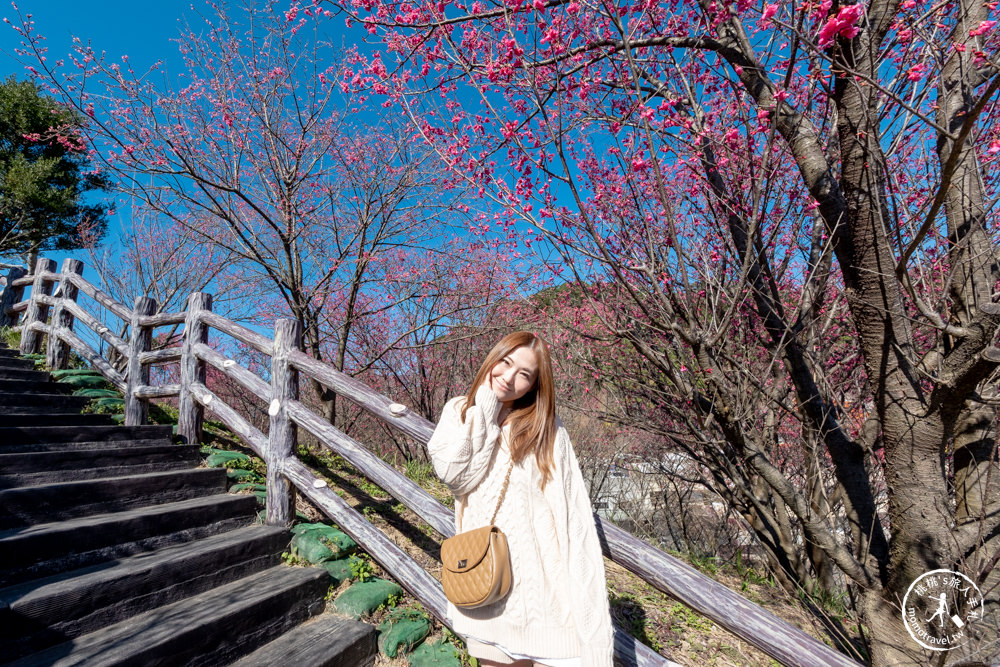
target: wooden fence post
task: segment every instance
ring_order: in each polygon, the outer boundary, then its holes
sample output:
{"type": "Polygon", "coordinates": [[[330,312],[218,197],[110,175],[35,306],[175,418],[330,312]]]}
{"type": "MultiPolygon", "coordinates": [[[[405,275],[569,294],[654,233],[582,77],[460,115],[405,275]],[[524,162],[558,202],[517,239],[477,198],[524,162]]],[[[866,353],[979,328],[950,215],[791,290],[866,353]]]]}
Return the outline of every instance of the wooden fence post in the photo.
{"type": "Polygon", "coordinates": [[[15,313],[8,315],[7,311],[15,305],[20,302],[24,290],[24,286],[12,286],[13,282],[27,275],[27,271],[19,267],[12,267],[9,271],[6,278],[6,283],[3,291],[0,295],[0,326],[16,326],[19,315],[15,313]]]}
{"type": "Polygon", "coordinates": [[[155,314],[157,305],[155,300],[146,296],[136,298],[130,324],[129,355],[127,369],[125,401],[125,426],[145,425],[148,415],[148,401],[137,397],[135,393],[138,388],[149,384],[150,367],[139,362],[139,355],[150,350],[152,338],[152,328],[139,325],[140,318],[155,314]]]}
{"type": "Polygon", "coordinates": [[[54,260],[39,258],[36,264],[30,299],[23,322],[20,350],[21,354],[37,354],[41,347],[41,334],[29,328],[35,322],[45,322],[48,314],[48,307],[40,303],[36,297],[50,294],[52,289],[52,283],[43,277],[42,273],[55,271],[56,265],[54,260]]]}
{"type": "Polygon", "coordinates": [[[297,428],[288,415],[287,409],[288,401],[299,399],[298,372],[289,362],[290,351],[301,349],[302,326],[298,321],[290,319],[280,319],[276,322],[272,355],[271,376],[271,390],[272,400],[268,410],[270,417],[268,447],[266,459],[267,469],[266,523],[290,528],[295,517],[295,488],[284,475],[284,465],[294,454],[297,443],[297,428]]]}
{"type": "Polygon", "coordinates": [[[209,293],[197,292],[190,295],[186,314],[180,373],[179,415],[177,433],[186,444],[200,444],[202,439],[203,407],[195,398],[191,390],[194,384],[206,384],[206,368],[204,362],[198,359],[193,352],[194,345],[208,342],[208,326],[200,318],[202,311],[212,311],[212,297],[209,293]]]}
{"type": "Polygon", "coordinates": [[[67,300],[76,302],[79,288],[70,280],[70,274],[82,275],[83,263],[77,259],[67,258],[63,263],[58,292],[60,297],[52,312],[50,333],[48,338],[46,359],[47,367],[53,370],[66,368],[68,365],[70,349],[68,344],[63,341],[59,334],[63,331],[71,331],[74,323],[74,316],[62,306],[67,300]]]}

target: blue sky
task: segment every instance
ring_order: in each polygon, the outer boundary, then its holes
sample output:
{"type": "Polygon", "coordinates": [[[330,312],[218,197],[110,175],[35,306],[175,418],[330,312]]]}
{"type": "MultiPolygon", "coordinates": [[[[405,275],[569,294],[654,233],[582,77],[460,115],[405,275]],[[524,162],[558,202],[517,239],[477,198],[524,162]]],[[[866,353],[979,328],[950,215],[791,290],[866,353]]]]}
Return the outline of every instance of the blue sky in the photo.
{"type": "MultiPolygon", "coordinates": [[[[186,15],[195,18],[193,7],[200,9],[205,5],[201,0],[148,0],[144,2],[127,2],[120,0],[75,0],[21,0],[17,3],[22,14],[32,14],[37,32],[47,38],[50,58],[58,58],[70,53],[71,36],[76,36],[113,56],[128,55],[136,69],[148,66],[161,58],[168,64],[177,57],[177,46],[171,41],[179,32],[179,19],[186,15]]],[[[12,73],[22,78],[27,75],[22,64],[18,63],[14,52],[21,39],[9,25],[0,25],[0,74],[5,78],[12,73]]],[[[9,3],[0,7],[0,15],[15,22],[16,13],[9,3]]]]}
{"type": "MultiPolygon", "coordinates": [[[[51,59],[63,58],[70,53],[72,38],[76,36],[117,59],[126,53],[137,72],[145,69],[161,59],[170,71],[180,60],[176,43],[172,41],[179,33],[181,17],[189,16],[192,24],[198,24],[195,8],[208,7],[204,0],[150,0],[144,2],[127,2],[120,0],[78,0],[74,2],[63,0],[19,0],[18,5],[22,15],[32,14],[36,32],[45,37],[51,59]]],[[[22,40],[10,25],[0,23],[0,79],[12,74],[21,79],[30,77],[15,52],[22,40]]],[[[48,251],[43,255],[60,263],[67,255],[87,261],[82,251],[65,253],[48,251]]],[[[16,22],[16,12],[9,3],[0,7],[0,16],[16,22]]],[[[120,223],[112,217],[107,240],[112,240],[120,223]]]]}
{"type": "MultiPolygon", "coordinates": [[[[143,2],[116,0],[16,0],[22,15],[31,14],[36,34],[44,36],[50,62],[67,57],[72,51],[72,38],[76,36],[99,52],[105,51],[110,62],[119,62],[122,55],[128,55],[130,68],[142,73],[158,61],[163,61],[166,73],[175,75],[185,69],[175,41],[185,20],[198,32],[204,24],[201,16],[214,16],[208,0],[147,0],[143,2]]],[[[22,63],[15,52],[20,46],[21,38],[11,25],[0,24],[0,79],[12,74],[22,79],[30,77],[24,64],[34,64],[26,59],[22,63]]],[[[131,213],[127,202],[119,200],[119,214],[111,218],[105,242],[111,245],[122,225],[123,217],[131,213]]],[[[343,29],[343,19],[335,19],[329,23],[332,41],[342,39],[349,43],[362,36],[343,29]]],[[[17,14],[8,0],[0,8],[0,16],[18,24],[17,14]]],[[[44,255],[60,262],[68,255],[83,259],[81,251],[66,253],[48,251],[44,255]]],[[[238,14],[239,0],[229,0],[234,14],[238,14]]]]}

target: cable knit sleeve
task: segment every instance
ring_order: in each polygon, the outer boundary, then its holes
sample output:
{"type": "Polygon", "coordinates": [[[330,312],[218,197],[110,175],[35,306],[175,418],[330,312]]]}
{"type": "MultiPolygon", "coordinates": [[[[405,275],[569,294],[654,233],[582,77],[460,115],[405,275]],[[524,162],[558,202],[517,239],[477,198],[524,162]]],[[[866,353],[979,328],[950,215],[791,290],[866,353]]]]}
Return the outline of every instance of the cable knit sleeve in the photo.
{"type": "Polygon", "coordinates": [[[553,477],[546,486],[544,493],[555,519],[556,535],[567,580],[561,588],[565,593],[565,600],[575,621],[582,653],[581,658],[583,667],[611,667],[613,652],[613,631],[608,603],[604,562],[591,506],[580,468],[567,432],[560,424],[557,431],[554,455],[555,467],[553,477]]]}
{"type": "Polygon", "coordinates": [[[464,424],[460,413],[465,397],[455,397],[446,404],[436,428],[428,444],[428,452],[437,475],[446,484],[455,496],[464,496],[476,487],[484,478],[500,435],[497,419],[501,406],[492,390],[484,386],[478,389],[475,398],[475,404],[468,409],[464,424]]]}

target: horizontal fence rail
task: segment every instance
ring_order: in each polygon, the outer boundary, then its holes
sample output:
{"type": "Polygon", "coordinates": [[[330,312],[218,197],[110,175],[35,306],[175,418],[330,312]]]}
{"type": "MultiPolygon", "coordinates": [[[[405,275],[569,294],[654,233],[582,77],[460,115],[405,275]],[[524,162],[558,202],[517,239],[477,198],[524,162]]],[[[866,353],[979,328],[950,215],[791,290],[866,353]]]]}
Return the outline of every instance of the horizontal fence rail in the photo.
{"type": "MultiPolygon", "coordinates": [[[[157,302],[141,296],[130,310],[82,277],[82,263],[67,259],[58,274],[53,261],[41,259],[30,276],[20,269],[10,270],[0,304],[0,324],[18,325],[22,334],[21,352],[38,353],[43,335],[48,337],[48,361],[51,368],[65,366],[70,348],[125,394],[125,424],[144,424],[150,398],[179,397],[178,435],[187,442],[201,442],[204,409],[210,410],[267,463],[266,522],[289,527],[294,517],[294,493],[307,498],[343,529],[432,614],[450,628],[446,601],[439,581],[335,493],[325,481],[295,456],[298,429],[304,430],[410,509],[445,538],[454,535],[454,512],[349,435],[336,428],[298,399],[299,377],[313,379],[419,443],[427,444],[435,425],[362,383],[301,351],[301,325],[291,320],[277,320],[274,340],[213,312],[210,294],[192,293],[184,313],[156,313],[157,302]],[[215,369],[266,406],[270,420],[268,434],[263,433],[206,386],[207,367],[215,369]],[[209,344],[209,329],[228,336],[271,358],[270,383],[209,344]],[[184,326],[183,345],[152,350],[152,331],[159,326],[184,326]],[[118,320],[115,326],[129,333],[126,340],[76,301],[81,293],[118,320]],[[75,321],[86,327],[118,357],[114,364],[73,331],[75,321]],[[178,382],[150,385],[150,366],[179,364],[178,382]],[[31,288],[30,299],[20,300],[26,286],[31,288]]],[[[594,515],[605,556],[783,664],[806,667],[857,665],[857,663],[684,563],[594,515]]],[[[617,665],[663,665],[665,659],[620,629],[614,633],[617,665]]]]}

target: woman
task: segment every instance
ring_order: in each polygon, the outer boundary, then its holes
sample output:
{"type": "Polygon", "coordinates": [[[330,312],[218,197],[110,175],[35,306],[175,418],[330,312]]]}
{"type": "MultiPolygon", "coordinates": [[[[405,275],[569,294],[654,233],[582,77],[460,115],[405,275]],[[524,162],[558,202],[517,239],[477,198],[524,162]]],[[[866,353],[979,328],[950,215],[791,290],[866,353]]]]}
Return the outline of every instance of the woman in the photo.
{"type": "Polygon", "coordinates": [[[449,486],[456,498],[456,532],[461,532],[489,525],[509,469],[509,484],[494,522],[508,537],[513,582],[509,594],[498,603],[470,610],[448,606],[454,630],[467,637],[469,654],[480,659],[481,665],[546,665],[554,667],[607,667],[612,664],[613,636],[607,598],[603,559],[587,491],[567,432],[555,416],[554,391],[551,362],[545,342],[530,332],[516,332],[505,337],[489,352],[466,395],[449,400],[427,448],[438,476],[449,486]]]}

